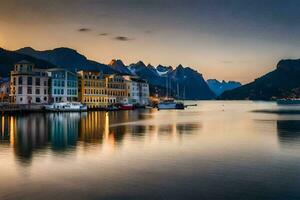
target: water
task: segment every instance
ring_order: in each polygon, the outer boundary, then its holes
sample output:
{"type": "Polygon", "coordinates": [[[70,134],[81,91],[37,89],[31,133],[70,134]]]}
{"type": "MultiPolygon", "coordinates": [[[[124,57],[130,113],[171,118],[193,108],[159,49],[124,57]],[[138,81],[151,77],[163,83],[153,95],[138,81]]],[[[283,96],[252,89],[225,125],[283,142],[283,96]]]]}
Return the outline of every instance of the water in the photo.
{"type": "Polygon", "coordinates": [[[108,113],[102,112],[50,114],[32,114],[12,116],[2,116],[0,126],[0,200],[13,199],[135,199],[300,199],[300,113],[277,112],[283,110],[295,109],[295,107],[278,107],[275,103],[242,101],[224,102],[198,102],[198,107],[191,107],[185,110],[171,111],[143,110],[112,112],[108,113]]]}

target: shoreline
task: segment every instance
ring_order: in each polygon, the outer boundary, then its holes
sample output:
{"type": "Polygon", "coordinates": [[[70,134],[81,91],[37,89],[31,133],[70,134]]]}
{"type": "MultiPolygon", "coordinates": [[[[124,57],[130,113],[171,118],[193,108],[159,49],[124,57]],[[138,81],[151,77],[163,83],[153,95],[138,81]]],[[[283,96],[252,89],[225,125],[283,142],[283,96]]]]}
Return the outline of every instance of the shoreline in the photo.
{"type": "MultiPolygon", "coordinates": [[[[81,113],[93,111],[103,111],[107,112],[114,111],[124,111],[124,109],[120,109],[102,108],[89,108],[85,111],[54,111],[46,110],[44,107],[44,105],[9,105],[1,107],[0,108],[0,112],[2,115],[5,114],[12,114],[31,113],[65,113],[70,112],[74,113],[76,112],[81,113]]],[[[127,109],[129,110],[144,109],[148,109],[145,107],[146,108],[140,107],[139,107],[132,109],[127,109]]]]}

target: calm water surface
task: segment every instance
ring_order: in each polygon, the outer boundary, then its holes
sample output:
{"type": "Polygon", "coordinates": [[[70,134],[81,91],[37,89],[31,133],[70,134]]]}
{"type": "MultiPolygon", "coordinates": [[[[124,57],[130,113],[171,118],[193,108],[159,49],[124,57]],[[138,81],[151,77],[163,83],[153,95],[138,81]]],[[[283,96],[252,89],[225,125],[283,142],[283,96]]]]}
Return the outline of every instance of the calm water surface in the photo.
{"type": "Polygon", "coordinates": [[[141,110],[113,112],[107,113],[103,112],[48,114],[32,114],[12,116],[2,116],[0,122],[0,199],[26,199],[30,200],[51,199],[300,199],[300,114],[253,112],[259,110],[277,111],[284,109],[297,109],[293,107],[278,107],[275,103],[265,102],[220,102],[198,102],[198,107],[191,107],[185,110],[173,111],[141,110]]]}

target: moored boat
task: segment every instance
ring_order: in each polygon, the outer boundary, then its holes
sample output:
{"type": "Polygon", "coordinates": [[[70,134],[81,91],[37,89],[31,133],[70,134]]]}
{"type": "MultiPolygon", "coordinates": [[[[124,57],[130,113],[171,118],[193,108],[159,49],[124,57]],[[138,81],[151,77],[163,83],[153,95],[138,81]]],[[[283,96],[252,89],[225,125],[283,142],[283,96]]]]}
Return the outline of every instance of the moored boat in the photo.
{"type": "Polygon", "coordinates": [[[120,110],[133,110],[134,108],[133,104],[132,104],[126,103],[128,104],[122,104],[119,106],[120,110]]]}
{"type": "Polygon", "coordinates": [[[161,102],[159,102],[157,106],[158,110],[163,110],[178,109],[184,109],[185,107],[183,103],[181,102],[176,102],[173,100],[165,100],[161,102]]]}
{"type": "Polygon", "coordinates": [[[82,104],[83,103],[77,102],[59,102],[57,103],[53,103],[49,105],[45,105],[45,110],[57,112],[78,112],[87,111],[87,106],[82,104]]]}
{"type": "Polygon", "coordinates": [[[118,111],[119,109],[120,108],[112,105],[111,105],[109,106],[104,110],[109,111],[118,111]]]}

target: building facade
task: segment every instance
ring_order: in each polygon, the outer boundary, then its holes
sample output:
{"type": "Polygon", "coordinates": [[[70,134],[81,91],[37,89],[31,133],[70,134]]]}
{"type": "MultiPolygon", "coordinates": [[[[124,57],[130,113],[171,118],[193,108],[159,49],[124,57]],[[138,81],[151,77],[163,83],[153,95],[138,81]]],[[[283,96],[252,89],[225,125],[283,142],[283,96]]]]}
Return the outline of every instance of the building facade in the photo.
{"type": "Polygon", "coordinates": [[[3,103],[7,103],[9,102],[9,98],[10,86],[9,78],[1,78],[0,81],[0,102],[3,103]]]}
{"type": "Polygon", "coordinates": [[[49,80],[47,72],[43,69],[35,68],[34,64],[24,60],[19,62],[14,65],[14,69],[10,75],[10,102],[16,104],[44,104],[48,103],[49,99],[49,92],[48,82],[49,80]]]}
{"type": "Polygon", "coordinates": [[[115,75],[110,75],[106,77],[106,84],[108,100],[108,104],[111,105],[116,104],[125,103],[127,98],[126,88],[126,84],[125,80],[123,76],[114,74],[115,75]]]}
{"type": "Polygon", "coordinates": [[[149,89],[149,85],[145,80],[138,78],[140,77],[128,76],[124,76],[125,82],[126,82],[126,86],[127,102],[131,104],[133,104],[137,106],[144,106],[149,105],[149,93],[150,95],[149,89]]]}
{"type": "Polygon", "coordinates": [[[90,71],[82,70],[78,72],[77,71],[78,79],[78,95],[79,101],[85,104],[90,108],[97,108],[106,107],[108,104],[108,100],[106,84],[106,80],[104,76],[100,72],[96,71],[90,71]]]}
{"type": "Polygon", "coordinates": [[[48,69],[47,71],[48,75],[51,79],[50,80],[50,89],[49,94],[50,102],[60,102],[73,101],[77,101],[78,99],[78,81],[77,74],[71,72],[67,70],[58,68],[53,68],[55,69],[48,69]]]}

